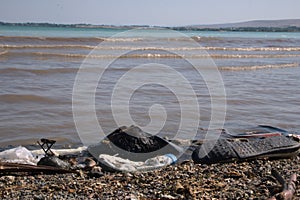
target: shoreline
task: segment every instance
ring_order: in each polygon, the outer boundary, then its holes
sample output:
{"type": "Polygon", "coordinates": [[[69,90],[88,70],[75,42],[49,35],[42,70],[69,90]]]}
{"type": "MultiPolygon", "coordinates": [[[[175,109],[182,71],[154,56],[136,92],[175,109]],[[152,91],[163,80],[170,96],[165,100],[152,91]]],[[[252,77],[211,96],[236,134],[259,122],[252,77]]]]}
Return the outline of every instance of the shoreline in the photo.
{"type": "Polygon", "coordinates": [[[285,19],[281,20],[256,20],[233,23],[216,24],[188,25],[171,26],[159,25],[137,24],[120,25],[106,24],[94,24],[80,23],[64,24],[60,24],[45,22],[37,23],[39,22],[27,22],[17,23],[0,21],[0,26],[28,27],[49,28],[62,28],[85,29],[104,29],[127,30],[136,28],[143,29],[167,29],[179,31],[213,31],[246,32],[258,32],[256,31],[265,32],[300,32],[300,28],[299,24],[300,19],[285,19]]]}
{"type": "MultiPolygon", "coordinates": [[[[256,160],[247,162],[235,163],[219,163],[210,165],[202,164],[195,164],[191,161],[173,165],[158,170],[147,172],[125,173],[105,173],[99,177],[91,177],[88,172],[82,172],[78,174],[66,174],[44,175],[40,174],[32,175],[2,175],[0,178],[0,198],[3,199],[36,199],[144,199],[266,199],[271,197],[282,190],[281,186],[271,172],[273,170],[277,171],[287,182],[291,175],[300,171],[300,156],[291,159],[269,160],[256,160]]],[[[300,198],[300,184],[297,180],[294,198],[300,198]]]]}

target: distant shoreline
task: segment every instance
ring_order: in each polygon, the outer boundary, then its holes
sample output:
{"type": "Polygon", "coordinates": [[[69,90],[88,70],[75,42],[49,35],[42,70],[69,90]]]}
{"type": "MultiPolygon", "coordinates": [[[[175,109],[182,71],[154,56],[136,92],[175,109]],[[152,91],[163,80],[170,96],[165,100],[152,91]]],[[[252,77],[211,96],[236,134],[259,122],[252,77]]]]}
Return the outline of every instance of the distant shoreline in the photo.
{"type": "MultiPolygon", "coordinates": [[[[252,26],[242,25],[242,22],[240,27],[235,24],[231,24],[233,25],[228,24],[220,25],[206,25],[208,26],[203,25],[183,26],[174,27],[168,26],[160,26],[138,25],[119,25],[121,26],[113,25],[103,25],[81,24],[66,24],[44,23],[16,23],[0,22],[0,26],[11,26],[34,27],[51,27],[74,28],[84,28],[95,29],[99,28],[108,29],[121,29],[144,28],[159,28],[157,29],[164,28],[179,31],[217,31],[240,32],[300,32],[300,26],[289,25],[279,26],[256,26],[258,27],[252,26]]],[[[248,23],[243,23],[246,24],[248,23]]]]}

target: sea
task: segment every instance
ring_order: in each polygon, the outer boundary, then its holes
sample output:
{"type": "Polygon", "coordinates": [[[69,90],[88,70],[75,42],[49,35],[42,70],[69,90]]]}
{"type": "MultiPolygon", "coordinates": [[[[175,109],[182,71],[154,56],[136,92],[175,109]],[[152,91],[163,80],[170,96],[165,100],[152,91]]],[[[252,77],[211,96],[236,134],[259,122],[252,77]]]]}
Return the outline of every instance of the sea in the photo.
{"type": "Polygon", "coordinates": [[[4,25],[0,27],[0,147],[23,145],[35,145],[42,137],[57,140],[56,147],[73,147],[99,141],[120,126],[136,125],[148,132],[170,138],[194,139],[206,137],[209,129],[225,129],[234,134],[247,132],[262,124],[268,125],[295,132],[299,131],[300,113],[300,32],[253,32],[197,31],[188,30],[179,32],[166,29],[154,28],[126,29],[115,27],[111,28],[14,26],[4,25]]]}

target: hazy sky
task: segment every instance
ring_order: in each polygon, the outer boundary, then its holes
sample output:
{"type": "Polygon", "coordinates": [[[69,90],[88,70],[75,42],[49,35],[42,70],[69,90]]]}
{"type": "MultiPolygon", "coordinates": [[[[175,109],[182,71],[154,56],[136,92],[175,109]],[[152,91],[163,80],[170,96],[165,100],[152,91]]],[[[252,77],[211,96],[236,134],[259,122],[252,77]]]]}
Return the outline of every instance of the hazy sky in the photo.
{"type": "Polygon", "coordinates": [[[209,24],[244,21],[260,19],[287,19],[296,18],[300,19],[300,0],[0,0],[0,21],[9,22],[39,22],[62,23],[66,24],[73,23],[107,24],[120,25],[146,25],[180,25],[209,24]]]}

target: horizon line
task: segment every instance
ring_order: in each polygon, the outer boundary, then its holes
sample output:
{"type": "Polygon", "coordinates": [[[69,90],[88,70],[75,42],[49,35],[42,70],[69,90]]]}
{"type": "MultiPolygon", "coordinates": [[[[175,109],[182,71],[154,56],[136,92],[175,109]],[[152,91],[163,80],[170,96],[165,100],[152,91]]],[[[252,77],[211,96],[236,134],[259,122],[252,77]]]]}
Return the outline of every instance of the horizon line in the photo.
{"type": "Polygon", "coordinates": [[[300,18],[292,18],[290,19],[257,19],[241,21],[231,22],[220,23],[206,24],[199,24],[179,25],[159,25],[139,24],[124,24],[120,25],[112,24],[101,24],[85,23],[81,22],[75,23],[66,23],[46,22],[21,22],[16,22],[0,21],[1,24],[46,24],[53,25],[72,26],[80,25],[83,26],[105,26],[110,27],[108,26],[115,27],[161,27],[166,27],[170,28],[185,27],[202,26],[206,26],[225,25],[233,24],[244,23],[259,21],[283,21],[296,20],[300,20],[300,18]]]}

